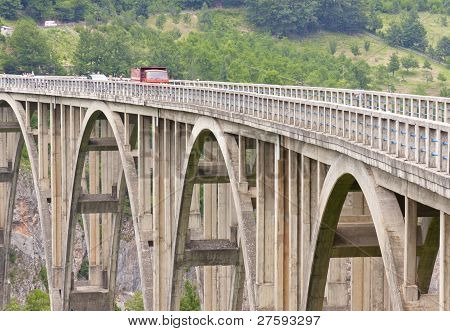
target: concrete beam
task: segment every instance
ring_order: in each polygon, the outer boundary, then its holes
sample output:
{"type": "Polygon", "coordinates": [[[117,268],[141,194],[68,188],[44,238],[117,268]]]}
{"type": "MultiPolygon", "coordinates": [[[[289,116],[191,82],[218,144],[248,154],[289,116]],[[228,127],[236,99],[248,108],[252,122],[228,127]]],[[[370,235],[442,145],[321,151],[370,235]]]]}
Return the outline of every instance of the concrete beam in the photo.
{"type": "Polygon", "coordinates": [[[220,162],[200,161],[198,167],[198,169],[194,183],[199,184],[207,184],[224,183],[228,183],[230,182],[227,170],[225,164],[220,162]]]}
{"type": "Polygon", "coordinates": [[[0,183],[6,183],[10,182],[13,178],[13,172],[12,172],[5,167],[0,167],[0,183]]]}
{"type": "Polygon", "coordinates": [[[70,293],[69,300],[69,311],[105,311],[110,310],[109,303],[108,290],[103,289],[96,286],[86,286],[77,288],[70,293]]]}
{"type": "Polygon", "coordinates": [[[78,212],[82,214],[92,214],[111,213],[115,213],[119,212],[120,208],[119,201],[115,196],[108,194],[82,194],[79,199],[78,206],[78,212]]]}
{"type": "Polygon", "coordinates": [[[374,225],[369,223],[354,223],[356,224],[338,226],[335,237],[334,236],[333,246],[336,247],[349,246],[347,247],[364,246],[379,246],[376,231],[374,225]]]}
{"type": "Polygon", "coordinates": [[[98,138],[90,138],[87,147],[87,151],[118,151],[118,148],[116,140],[114,137],[102,137],[98,138]]]}
{"type": "Polygon", "coordinates": [[[331,258],[339,258],[360,257],[381,257],[381,251],[379,246],[352,246],[354,247],[346,246],[340,247],[333,247],[332,249],[331,258]]]}
{"type": "Polygon", "coordinates": [[[184,259],[182,263],[185,266],[215,266],[220,265],[224,266],[231,265],[237,265],[239,260],[239,250],[236,244],[229,240],[219,239],[213,239],[209,240],[198,240],[187,242],[184,259]]]}
{"type": "Polygon", "coordinates": [[[0,133],[8,133],[21,132],[21,130],[19,122],[0,122],[0,133]]]}
{"type": "MultiPolygon", "coordinates": [[[[373,223],[351,223],[345,224],[346,223],[338,225],[336,232],[333,243],[333,247],[356,247],[379,246],[377,234],[373,223]]],[[[421,227],[417,227],[417,236],[416,240],[418,246],[422,244],[422,231],[421,227]]]]}

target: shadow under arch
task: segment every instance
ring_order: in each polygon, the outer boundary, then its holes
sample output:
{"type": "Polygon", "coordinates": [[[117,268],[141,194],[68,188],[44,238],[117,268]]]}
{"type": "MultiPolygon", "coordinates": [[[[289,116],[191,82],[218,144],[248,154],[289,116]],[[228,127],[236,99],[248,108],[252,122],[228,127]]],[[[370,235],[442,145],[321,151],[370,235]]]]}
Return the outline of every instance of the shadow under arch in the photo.
{"type": "MultiPolygon", "coordinates": [[[[111,110],[106,103],[95,101],[90,106],[85,115],[80,132],[80,137],[78,141],[74,164],[74,174],[71,185],[71,192],[69,198],[69,215],[66,236],[66,254],[64,272],[63,305],[64,310],[69,310],[69,298],[71,287],[71,280],[73,252],[74,232],[76,223],[77,207],[81,192],[81,180],[90,136],[97,120],[102,116],[108,121],[117,144],[120,162],[122,167],[122,174],[119,180],[118,185],[119,201],[123,200],[125,189],[126,188],[128,192],[129,199],[137,248],[137,252],[144,300],[146,310],[150,309],[145,298],[149,297],[146,291],[150,286],[143,284],[151,278],[146,276],[143,266],[143,262],[142,252],[140,248],[141,243],[138,220],[138,178],[133,157],[129,150],[125,148],[125,128],[122,120],[119,114],[111,110]]],[[[112,269],[117,267],[117,255],[120,227],[120,220],[116,222],[113,237],[113,245],[112,258],[116,260],[111,266],[112,269]]],[[[116,282],[113,278],[111,284],[116,282]]]]}
{"type": "MultiPolygon", "coordinates": [[[[20,127],[21,133],[15,155],[13,166],[13,174],[12,185],[13,189],[10,191],[6,223],[10,223],[12,219],[16,190],[15,190],[21,156],[21,152],[24,145],[27,150],[30,162],[39,215],[41,227],[46,265],[48,281],[49,284],[53,284],[52,265],[51,220],[48,205],[46,198],[42,193],[41,187],[39,183],[38,162],[38,150],[32,133],[27,131],[25,121],[26,117],[26,113],[21,103],[15,100],[8,93],[0,93],[0,104],[4,103],[11,109],[20,127]]],[[[49,293],[51,306],[53,310],[58,310],[62,307],[59,293],[54,293],[52,286],[49,286],[49,293]]],[[[9,248],[9,241],[11,233],[11,224],[6,224],[6,237],[8,242],[5,242],[5,248],[9,248]]],[[[7,260],[5,257],[5,272],[7,269],[7,260]]]]}
{"type": "MultiPolygon", "coordinates": [[[[255,226],[256,222],[250,197],[238,190],[238,148],[236,140],[233,136],[225,134],[217,121],[211,118],[201,117],[195,122],[186,151],[186,156],[181,175],[181,185],[182,189],[177,204],[175,234],[174,232],[175,243],[172,254],[170,289],[167,302],[170,310],[176,310],[179,306],[182,277],[182,271],[180,266],[183,261],[189,220],[190,209],[195,179],[202,150],[207,137],[215,138],[224,159],[228,175],[237,217],[240,254],[244,268],[248,302],[250,310],[256,310],[255,295],[255,226]]],[[[237,273],[233,280],[234,284],[231,291],[236,290],[236,283],[243,280],[244,275],[237,273]]],[[[233,295],[227,307],[237,307],[238,295],[233,295]]]]}
{"type": "Polygon", "coordinates": [[[403,300],[399,280],[403,279],[404,222],[402,214],[394,193],[387,190],[377,185],[370,168],[361,162],[349,158],[342,155],[331,167],[325,179],[320,196],[318,218],[313,230],[311,241],[313,246],[308,261],[308,267],[309,273],[303,288],[302,307],[306,310],[322,310],[330,257],[334,238],[343,205],[347,195],[355,181],[358,183],[365,197],[372,217],[380,247],[388,285],[392,310],[403,310],[403,300]]]}

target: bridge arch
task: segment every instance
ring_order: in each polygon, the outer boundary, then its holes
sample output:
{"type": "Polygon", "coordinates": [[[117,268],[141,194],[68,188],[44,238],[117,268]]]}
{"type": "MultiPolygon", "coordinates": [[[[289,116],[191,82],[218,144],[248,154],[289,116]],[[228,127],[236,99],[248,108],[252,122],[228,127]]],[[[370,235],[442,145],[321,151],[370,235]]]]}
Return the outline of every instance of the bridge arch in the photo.
{"type": "Polygon", "coordinates": [[[181,267],[184,258],[190,209],[194,186],[200,158],[206,138],[210,137],[216,140],[224,160],[228,176],[237,218],[238,230],[239,263],[235,268],[228,306],[230,310],[240,306],[242,301],[244,277],[246,282],[247,296],[250,310],[256,310],[255,300],[255,226],[256,222],[250,197],[239,190],[238,185],[238,146],[234,136],[225,133],[217,121],[211,118],[200,117],[193,127],[186,151],[186,156],[181,175],[181,191],[178,198],[176,214],[176,224],[174,236],[175,242],[172,253],[172,277],[170,281],[168,302],[169,310],[178,310],[181,292],[182,272],[181,267]]]}
{"type": "Polygon", "coordinates": [[[307,310],[318,310],[322,309],[328,269],[334,237],[343,205],[347,195],[356,180],[366,200],[373,220],[386,274],[390,297],[391,306],[393,310],[403,310],[403,300],[400,286],[403,275],[403,266],[404,226],[403,217],[395,195],[391,192],[382,187],[377,185],[369,167],[360,162],[352,160],[345,156],[341,156],[331,167],[325,179],[320,196],[318,219],[313,230],[311,239],[312,247],[308,262],[309,275],[304,285],[304,290],[306,294],[303,298],[302,307],[307,310]]]}
{"type": "MultiPolygon", "coordinates": [[[[64,274],[64,283],[63,296],[64,310],[69,310],[69,299],[71,288],[71,282],[74,236],[78,204],[81,193],[81,183],[83,170],[86,157],[88,143],[95,124],[101,117],[105,118],[110,126],[114,138],[116,143],[120,162],[122,169],[118,184],[117,193],[119,209],[114,225],[111,257],[111,268],[108,285],[110,283],[108,300],[111,308],[113,303],[115,286],[115,277],[117,269],[118,249],[120,237],[121,211],[122,212],[126,189],[128,193],[135,235],[141,280],[144,283],[148,277],[144,270],[142,259],[142,252],[139,246],[141,244],[139,228],[138,211],[138,198],[137,194],[138,178],[133,157],[130,152],[125,146],[125,126],[119,114],[111,110],[106,103],[94,101],[86,112],[81,128],[74,161],[74,174],[71,186],[69,211],[66,241],[66,260],[64,274]]],[[[145,292],[148,286],[142,286],[145,308],[149,310],[149,304],[147,300],[149,294],[145,292]]]]}
{"type": "MultiPolygon", "coordinates": [[[[17,180],[21,158],[22,149],[24,145],[29,155],[33,181],[37,202],[44,248],[44,252],[47,270],[51,271],[52,262],[51,245],[51,220],[47,202],[39,183],[38,162],[38,150],[32,133],[27,131],[26,124],[26,113],[21,103],[17,101],[7,93],[0,93],[0,104],[4,103],[10,108],[20,128],[20,135],[17,141],[17,146],[13,158],[12,169],[10,169],[12,173],[8,195],[8,202],[6,210],[6,220],[4,238],[4,250],[5,256],[0,269],[4,277],[1,282],[4,287],[8,268],[7,253],[9,249],[16,192],[17,180]]],[[[53,293],[53,288],[49,286],[49,290],[51,305],[54,310],[58,310],[61,304],[58,293],[53,293]]],[[[53,276],[51,272],[48,272],[48,280],[49,284],[53,284],[53,276]]],[[[3,302],[0,302],[0,306],[3,306],[3,302]]],[[[0,291],[4,291],[3,286],[0,291]]]]}

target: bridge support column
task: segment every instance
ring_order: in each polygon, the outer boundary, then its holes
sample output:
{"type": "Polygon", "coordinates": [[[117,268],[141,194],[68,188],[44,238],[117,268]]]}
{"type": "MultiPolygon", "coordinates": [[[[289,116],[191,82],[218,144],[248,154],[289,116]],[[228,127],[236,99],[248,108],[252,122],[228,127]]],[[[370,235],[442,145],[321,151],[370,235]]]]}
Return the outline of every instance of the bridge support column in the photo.
{"type": "Polygon", "coordinates": [[[299,310],[301,281],[300,265],[301,253],[301,238],[300,234],[301,226],[300,222],[301,218],[300,212],[301,212],[300,200],[301,196],[300,187],[301,176],[300,169],[300,155],[289,149],[288,154],[288,187],[289,185],[287,204],[289,222],[287,227],[289,236],[286,244],[288,247],[288,258],[286,272],[288,272],[288,302],[284,309],[294,311],[299,310]]]}
{"type": "Polygon", "coordinates": [[[403,285],[404,297],[406,301],[416,301],[419,297],[418,288],[416,282],[416,276],[417,272],[416,265],[417,255],[416,251],[417,245],[417,234],[416,236],[418,222],[417,211],[417,203],[405,196],[405,241],[404,264],[404,283],[403,285]]]}
{"type": "Polygon", "coordinates": [[[301,158],[300,175],[301,178],[300,183],[301,194],[300,207],[301,226],[300,231],[301,256],[300,265],[300,283],[301,285],[300,302],[304,302],[304,294],[307,289],[307,285],[308,271],[307,266],[309,255],[311,236],[311,193],[310,189],[311,181],[311,166],[310,159],[302,154],[301,158]]]}
{"type": "Polygon", "coordinates": [[[274,289],[274,249],[275,231],[274,224],[275,196],[274,167],[275,163],[274,154],[274,145],[261,141],[257,141],[257,170],[256,179],[257,195],[256,250],[256,301],[257,309],[264,310],[272,310],[275,308],[273,299],[274,289]]]}
{"type": "Polygon", "coordinates": [[[386,300],[385,289],[386,285],[385,283],[384,268],[382,258],[374,257],[359,257],[357,258],[352,258],[352,280],[351,285],[352,289],[351,306],[351,310],[356,311],[374,311],[385,310],[386,300]]]}
{"type": "MultiPolygon", "coordinates": [[[[217,224],[218,216],[217,193],[217,184],[204,184],[204,209],[203,236],[204,240],[208,240],[217,239],[217,224]]],[[[217,310],[217,266],[205,266],[203,272],[203,277],[204,281],[203,286],[203,291],[204,299],[203,297],[204,310],[217,310]]],[[[212,161],[217,158],[217,147],[215,142],[210,141],[205,143],[205,157],[207,161],[212,161]]]]}
{"type": "Polygon", "coordinates": [[[65,129],[66,124],[63,120],[65,110],[63,105],[50,104],[50,149],[51,153],[50,160],[50,178],[52,221],[52,248],[53,264],[52,268],[54,284],[55,289],[62,289],[63,265],[63,256],[62,237],[65,224],[66,206],[64,205],[62,179],[64,174],[62,152],[65,148],[66,144],[65,129]]]}
{"type": "Polygon", "coordinates": [[[153,144],[153,151],[151,145],[152,135],[151,131],[155,129],[154,125],[155,121],[150,117],[138,115],[138,150],[139,156],[138,167],[139,185],[138,190],[139,198],[140,238],[141,244],[136,248],[141,250],[142,261],[143,265],[140,267],[144,269],[144,274],[148,275],[147,279],[141,279],[141,286],[145,294],[144,299],[144,305],[148,311],[154,309],[153,304],[154,299],[153,297],[154,263],[155,245],[154,216],[154,211],[152,211],[152,169],[154,165],[152,158],[152,152],[155,153],[155,147],[153,144]]]}
{"type": "Polygon", "coordinates": [[[154,254],[153,259],[154,263],[153,284],[153,306],[154,310],[164,310],[168,308],[167,303],[167,296],[169,283],[172,251],[173,230],[175,215],[175,201],[177,201],[178,194],[175,190],[175,182],[179,175],[175,166],[177,156],[175,150],[175,140],[181,138],[175,136],[175,123],[169,120],[162,120],[154,118],[153,125],[153,204],[154,254]]]}
{"type": "MultiPolygon", "coordinates": [[[[10,296],[8,275],[10,243],[14,207],[15,205],[15,199],[17,180],[22,149],[24,142],[20,132],[9,130],[3,130],[0,134],[0,311],[9,301],[10,296]]],[[[0,107],[0,125],[6,122],[11,123],[17,122],[11,108],[5,107],[0,107]]]]}
{"type": "MultiPolygon", "coordinates": [[[[88,215],[89,223],[89,286],[102,286],[101,260],[101,250],[100,231],[101,233],[100,217],[100,213],[95,213],[88,215]]],[[[91,151],[89,154],[89,194],[100,194],[101,192],[100,182],[101,172],[101,159],[98,151],[91,151]]],[[[99,125],[98,121],[94,126],[91,138],[100,138],[99,125]]]]}
{"type": "Polygon", "coordinates": [[[327,309],[334,310],[346,310],[348,303],[347,267],[347,259],[341,258],[334,258],[330,260],[326,291],[326,305],[327,309]]]}
{"type": "Polygon", "coordinates": [[[440,211],[440,245],[439,256],[440,260],[439,279],[440,283],[439,288],[439,302],[440,310],[450,310],[450,215],[440,211]]]}

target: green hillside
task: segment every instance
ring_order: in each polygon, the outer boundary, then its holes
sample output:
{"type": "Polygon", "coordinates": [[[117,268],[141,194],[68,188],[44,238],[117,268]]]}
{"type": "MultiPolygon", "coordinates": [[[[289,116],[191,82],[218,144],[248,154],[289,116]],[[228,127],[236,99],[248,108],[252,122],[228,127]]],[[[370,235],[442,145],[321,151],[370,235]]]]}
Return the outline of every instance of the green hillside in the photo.
{"type": "MultiPolygon", "coordinates": [[[[114,75],[128,75],[128,68],[135,65],[159,64],[168,66],[174,78],[189,79],[203,79],[286,84],[299,84],[321,86],[376,89],[410,93],[437,95],[448,92],[450,77],[449,67],[414,52],[390,46],[382,39],[366,32],[349,34],[319,30],[302,36],[276,37],[260,31],[249,22],[243,9],[203,9],[195,11],[185,11],[174,13],[160,13],[136,20],[132,15],[120,15],[108,22],[93,25],[84,23],[45,29],[39,28],[40,32],[48,41],[52,57],[61,67],[58,74],[85,74],[95,70],[114,75]],[[410,56],[416,60],[419,68],[400,68],[394,75],[387,70],[390,57],[395,53],[401,59],[410,56]],[[425,62],[429,62],[429,68],[423,68],[425,62]],[[335,51],[330,50],[334,43],[335,51]]],[[[437,20],[443,15],[420,13],[420,19],[428,32],[429,42],[433,45],[449,31],[437,20]]],[[[391,14],[382,14],[383,32],[398,18],[391,14]]],[[[0,64],[8,62],[8,46],[4,39],[4,52],[0,56],[0,64]]],[[[11,26],[17,24],[10,21],[11,26]]]]}
{"type": "MultiPolygon", "coordinates": [[[[336,56],[342,54],[354,61],[364,60],[372,67],[387,65],[392,54],[397,53],[400,58],[412,55],[418,62],[421,67],[427,59],[430,63],[433,81],[427,82],[425,77],[428,71],[421,68],[413,70],[401,70],[394,81],[398,92],[438,95],[443,84],[447,85],[450,80],[450,71],[449,67],[438,63],[416,53],[402,49],[389,46],[386,42],[369,33],[365,33],[350,35],[342,33],[335,33],[322,31],[300,38],[291,38],[293,44],[299,51],[318,50],[325,53],[329,52],[330,42],[336,41],[337,45],[336,56]],[[351,45],[358,45],[362,54],[355,57],[351,51],[351,45]],[[447,80],[444,84],[436,78],[441,72],[447,80]],[[366,41],[370,43],[369,51],[365,51],[364,45],[366,41]]],[[[178,17],[164,15],[163,24],[158,26],[156,22],[161,19],[161,15],[154,15],[148,19],[147,24],[153,28],[168,32],[176,29],[181,32],[181,38],[185,38],[190,32],[199,32],[198,19],[198,12],[186,12],[178,17]],[[182,19],[189,16],[189,19],[182,19]]],[[[449,35],[450,31],[448,27],[443,27],[440,21],[442,14],[420,13],[421,21],[427,30],[430,42],[435,45],[440,38],[449,35]]],[[[248,23],[242,10],[226,10],[221,15],[226,15],[228,24],[243,32],[252,32],[252,28],[248,23]]],[[[385,31],[391,23],[398,20],[398,15],[388,14],[383,14],[382,17],[385,31]]]]}

